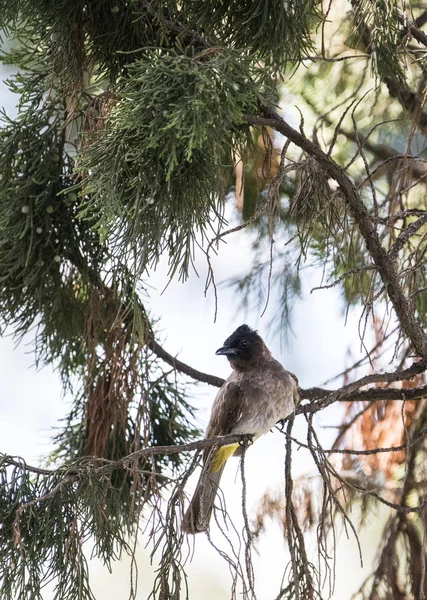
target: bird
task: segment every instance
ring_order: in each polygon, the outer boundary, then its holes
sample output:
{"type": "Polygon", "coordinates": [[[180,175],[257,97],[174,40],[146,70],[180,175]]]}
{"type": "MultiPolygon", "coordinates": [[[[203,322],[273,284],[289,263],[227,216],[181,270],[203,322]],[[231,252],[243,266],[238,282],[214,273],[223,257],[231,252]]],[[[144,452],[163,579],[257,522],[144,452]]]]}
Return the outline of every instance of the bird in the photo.
{"type": "MultiPolygon", "coordinates": [[[[295,376],[291,375],[272,355],[260,335],[245,323],[236,329],[225,341],[223,346],[216,351],[216,355],[226,356],[232,368],[232,372],[220,388],[212,406],[210,418],[206,431],[205,439],[232,434],[250,436],[253,442],[268,431],[278,422],[284,419],[294,412],[298,396],[298,384],[295,376]]],[[[235,443],[206,449],[203,455],[203,465],[201,474],[193,496],[182,520],[182,529],[184,533],[191,534],[207,531],[220,481],[227,460],[232,456],[241,456],[243,449],[242,444],[235,443]]]]}

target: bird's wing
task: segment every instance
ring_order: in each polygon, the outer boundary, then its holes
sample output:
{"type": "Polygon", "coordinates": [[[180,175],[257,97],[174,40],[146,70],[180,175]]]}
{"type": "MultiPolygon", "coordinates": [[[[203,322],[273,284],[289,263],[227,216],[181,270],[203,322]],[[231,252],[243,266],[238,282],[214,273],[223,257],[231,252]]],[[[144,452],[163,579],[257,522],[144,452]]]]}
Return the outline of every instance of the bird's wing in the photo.
{"type": "MultiPolygon", "coordinates": [[[[206,433],[207,438],[231,434],[252,434],[256,438],[266,433],[279,421],[285,418],[294,411],[297,390],[297,386],[294,380],[277,360],[271,358],[262,368],[253,373],[248,372],[244,377],[239,377],[233,373],[219,391],[212,408],[211,416],[206,433]]],[[[228,458],[233,454],[240,455],[239,443],[220,447],[213,460],[211,471],[215,471],[223,466],[228,458]]],[[[211,451],[206,451],[204,457],[205,462],[212,459],[211,451]]]]}
{"type": "Polygon", "coordinates": [[[298,388],[295,381],[277,360],[272,359],[266,363],[264,368],[255,374],[247,372],[247,376],[238,378],[233,373],[220,389],[214,402],[206,434],[207,438],[234,433],[261,434],[266,432],[278,421],[285,418],[293,412],[298,392],[298,388]]]}
{"type": "Polygon", "coordinates": [[[209,438],[221,435],[226,435],[232,432],[235,425],[242,417],[243,411],[245,407],[245,403],[244,392],[240,384],[228,379],[220,389],[214,402],[208,426],[206,432],[206,437],[209,438]]]}
{"type": "MultiPolygon", "coordinates": [[[[241,385],[233,381],[229,378],[220,389],[214,402],[209,423],[206,432],[206,438],[211,438],[232,433],[237,423],[241,420],[245,410],[245,397],[241,385]]],[[[232,456],[239,446],[238,443],[223,445],[217,450],[207,449],[204,453],[203,459],[210,471],[215,473],[221,469],[230,456],[232,456]]]]}

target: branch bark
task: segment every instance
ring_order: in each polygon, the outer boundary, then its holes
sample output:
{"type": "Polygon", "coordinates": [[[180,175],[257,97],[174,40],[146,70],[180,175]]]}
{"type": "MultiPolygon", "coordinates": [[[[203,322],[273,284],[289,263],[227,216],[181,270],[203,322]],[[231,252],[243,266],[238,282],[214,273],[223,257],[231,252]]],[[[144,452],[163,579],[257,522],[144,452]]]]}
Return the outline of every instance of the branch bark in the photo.
{"type": "Polygon", "coordinates": [[[423,214],[425,215],[420,216],[417,220],[413,222],[400,233],[394,243],[389,252],[389,257],[393,260],[397,259],[398,254],[403,247],[407,243],[411,236],[415,235],[420,228],[427,222],[427,214],[423,214]]]}
{"type": "Polygon", "coordinates": [[[202,372],[179,360],[168,352],[155,340],[153,335],[149,335],[147,341],[148,347],[161,359],[175,369],[197,381],[203,382],[213,386],[220,387],[222,386],[225,380],[216,376],[202,372]]]}
{"type": "MultiPolygon", "coordinates": [[[[398,14],[398,19],[401,24],[406,28],[408,28],[410,32],[414,39],[415,39],[421,44],[427,47],[427,36],[420,28],[419,30],[420,25],[412,22],[408,19],[406,15],[399,11],[398,14]]],[[[425,18],[425,12],[424,15],[425,18]]]]}

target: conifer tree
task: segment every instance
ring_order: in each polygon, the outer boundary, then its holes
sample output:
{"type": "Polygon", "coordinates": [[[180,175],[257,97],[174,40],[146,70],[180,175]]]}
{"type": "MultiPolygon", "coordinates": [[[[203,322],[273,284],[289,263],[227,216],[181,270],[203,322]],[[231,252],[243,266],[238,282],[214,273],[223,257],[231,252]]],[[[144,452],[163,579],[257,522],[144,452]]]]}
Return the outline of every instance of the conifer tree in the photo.
{"type": "MultiPolygon", "coordinates": [[[[365,1],[267,0],[263,2],[140,0],[1,0],[0,27],[14,43],[0,60],[19,69],[7,84],[19,99],[19,113],[13,120],[3,111],[0,132],[0,323],[18,338],[33,334],[36,363],[57,365],[64,388],[70,391],[75,402],[58,436],[50,469],[28,466],[22,457],[0,456],[0,596],[6,600],[43,598],[44,584],[54,579],[57,598],[93,598],[83,548],[88,539],[106,564],[133,550],[128,544],[149,512],[157,519],[155,548],[161,547],[160,569],[153,593],[156,598],[186,598],[180,527],[184,484],[198,463],[182,450],[201,450],[213,442],[201,441],[185,386],[193,380],[220,387],[222,380],[175,359],[158,340],[155,318],[144,305],[144,282],[163,256],[168,257],[171,278],[188,279],[197,248],[202,247],[209,265],[209,286],[216,288],[210,257],[225,236],[258,233],[246,276],[233,283],[245,301],[277,302],[275,326],[284,332],[300,289],[299,269],[306,261],[323,267],[323,287],[339,287],[346,303],[363,307],[360,336],[370,327],[375,328],[376,346],[366,349],[366,360],[349,368],[343,387],[301,389],[301,404],[287,425],[283,524],[292,561],[278,598],[315,598],[324,595],[304,544],[303,525],[317,526],[319,555],[327,564],[331,532],[338,514],[356,532],[349,513],[350,501],[359,499],[366,514],[381,502],[391,510],[374,573],[360,591],[360,599],[421,598],[427,593],[425,538],[425,475],[427,323],[426,91],[427,13],[419,3],[394,0],[365,1]],[[307,445],[322,482],[323,498],[318,514],[308,482],[292,481],[292,457],[294,417],[307,420],[307,445]],[[346,402],[346,416],[333,449],[322,449],[313,426],[313,416],[337,401],[346,402]],[[236,202],[241,211],[241,225],[229,230],[223,216],[226,201],[236,202]],[[155,514],[160,492],[169,495],[166,515],[155,514]],[[298,117],[287,118],[289,98],[298,108],[298,117]],[[383,356],[391,343],[394,348],[385,373],[383,356]],[[386,482],[380,491],[376,475],[386,473],[386,482]],[[380,436],[378,423],[392,433],[380,436]]],[[[246,599],[254,597],[250,552],[245,553],[246,569],[230,561],[246,599]]],[[[265,516],[277,514],[277,503],[267,495],[258,515],[258,532],[263,529],[265,516]]],[[[246,543],[249,549],[254,533],[247,520],[246,543]]]]}

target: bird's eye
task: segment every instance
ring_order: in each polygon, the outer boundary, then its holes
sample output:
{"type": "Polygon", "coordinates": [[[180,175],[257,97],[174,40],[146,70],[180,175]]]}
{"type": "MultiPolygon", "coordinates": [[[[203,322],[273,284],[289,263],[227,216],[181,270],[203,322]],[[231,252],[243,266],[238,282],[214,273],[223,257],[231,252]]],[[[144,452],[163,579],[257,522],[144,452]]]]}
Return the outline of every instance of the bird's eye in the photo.
{"type": "Polygon", "coordinates": [[[246,348],[248,345],[248,341],[246,340],[242,340],[242,343],[241,341],[240,345],[242,348],[246,348]]]}

